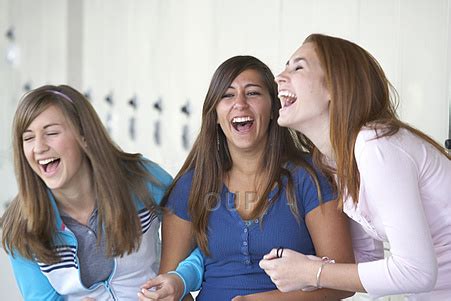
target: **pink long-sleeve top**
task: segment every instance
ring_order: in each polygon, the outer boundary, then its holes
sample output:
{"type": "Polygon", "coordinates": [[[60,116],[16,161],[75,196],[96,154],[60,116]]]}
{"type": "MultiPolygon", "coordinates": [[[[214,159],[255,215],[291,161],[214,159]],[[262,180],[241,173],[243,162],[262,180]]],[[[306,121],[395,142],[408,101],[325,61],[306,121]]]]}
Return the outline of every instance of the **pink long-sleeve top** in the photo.
{"type": "Polygon", "coordinates": [[[451,300],[451,162],[434,147],[407,130],[403,129],[391,136],[376,139],[376,131],[364,128],[358,135],[355,146],[355,156],[360,174],[359,202],[355,206],[350,198],[344,202],[344,212],[360,225],[360,230],[353,225],[354,245],[360,279],[367,292],[374,297],[397,294],[407,294],[409,300],[451,300]],[[383,258],[382,242],[386,242],[390,247],[390,253],[383,258]],[[362,235],[362,228],[367,235],[362,235]]]}

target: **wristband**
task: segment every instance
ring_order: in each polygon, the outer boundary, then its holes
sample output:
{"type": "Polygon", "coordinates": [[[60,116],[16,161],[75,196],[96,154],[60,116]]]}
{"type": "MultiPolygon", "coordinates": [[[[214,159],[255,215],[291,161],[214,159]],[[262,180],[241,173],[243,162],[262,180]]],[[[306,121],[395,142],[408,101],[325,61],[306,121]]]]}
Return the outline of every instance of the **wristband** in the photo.
{"type": "Polygon", "coordinates": [[[320,266],[316,275],[316,288],[321,288],[320,283],[320,279],[321,273],[325,265],[333,263],[335,263],[335,260],[331,259],[330,259],[327,257],[322,257],[321,260],[321,266],[320,266]]]}
{"type": "Polygon", "coordinates": [[[187,286],[185,281],[183,277],[176,271],[169,271],[168,274],[170,274],[177,275],[182,281],[183,287],[183,291],[182,296],[181,296],[179,301],[183,301],[182,300],[188,292],[187,291],[187,286]]]}

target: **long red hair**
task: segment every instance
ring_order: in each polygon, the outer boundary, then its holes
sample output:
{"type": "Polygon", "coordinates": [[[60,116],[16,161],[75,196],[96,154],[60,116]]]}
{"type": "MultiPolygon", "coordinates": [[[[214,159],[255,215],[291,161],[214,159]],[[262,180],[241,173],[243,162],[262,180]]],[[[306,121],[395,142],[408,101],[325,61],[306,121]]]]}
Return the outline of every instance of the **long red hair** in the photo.
{"type": "Polygon", "coordinates": [[[337,187],[339,206],[342,206],[344,197],[350,196],[357,204],[359,192],[360,177],[354,154],[354,146],[358,133],[364,126],[384,129],[377,134],[379,138],[397,133],[400,128],[404,128],[431,144],[446,156],[450,158],[443,147],[426,134],[401,121],[397,115],[396,111],[398,100],[396,91],[387,78],[381,67],[374,57],[364,49],[356,44],[344,39],[318,34],[312,34],[305,39],[304,43],[313,43],[317,55],[324,73],[326,87],[331,95],[330,114],[330,139],[335,156],[336,166],[332,167],[326,165],[318,149],[314,148],[313,153],[314,161],[328,176],[337,175],[337,187]]]}

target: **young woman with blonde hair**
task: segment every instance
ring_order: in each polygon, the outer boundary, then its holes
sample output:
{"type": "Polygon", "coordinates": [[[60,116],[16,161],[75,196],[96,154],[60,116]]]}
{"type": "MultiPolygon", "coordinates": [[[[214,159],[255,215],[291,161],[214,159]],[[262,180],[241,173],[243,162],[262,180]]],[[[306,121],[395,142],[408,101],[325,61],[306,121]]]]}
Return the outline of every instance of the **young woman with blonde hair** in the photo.
{"type": "Polygon", "coordinates": [[[2,242],[10,257],[17,282],[25,300],[79,300],[85,298],[101,300],[136,300],[140,284],[157,273],[160,259],[159,240],[159,203],[172,179],[160,166],[138,154],[125,153],[113,143],[89,101],[76,90],[68,86],[53,86],[47,85],[36,89],[26,94],[20,102],[14,117],[13,136],[14,162],[19,191],[2,218],[3,233],[2,242]]]}

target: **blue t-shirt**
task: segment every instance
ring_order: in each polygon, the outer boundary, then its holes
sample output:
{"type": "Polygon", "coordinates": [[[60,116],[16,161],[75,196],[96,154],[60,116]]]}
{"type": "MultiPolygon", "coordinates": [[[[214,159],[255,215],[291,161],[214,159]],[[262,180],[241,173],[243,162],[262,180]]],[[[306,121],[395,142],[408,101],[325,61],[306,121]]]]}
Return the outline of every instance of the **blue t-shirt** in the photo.
{"type": "MultiPolygon", "coordinates": [[[[283,179],[283,190],[275,202],[269,207],[260,224],[258,219],[250,221],[244,221],[237,212],[234,205],[234,195],[224,184],[220,196],[220,203],[210,212],[207,233],[210,256],[206,256],[202,253],[205,269],[202,288],[196,300],[229,300],[238,295],[245,295],[277,289],[270,278],[259,266],[259,260],[272,249],[281,246],[307,254],[315,255],[315,250],[305,222],[305,215],[319,205],[316,187],[312,178],[305,169],[291,165],[294,186],[300,217],[300,224],[292,213],[288,204],[285,187],[287,182],[287,178],[283,179]]],[[[169,197],[167,207],[173,211],[178,217],[191,221],[188,211],[188,200],[192,183],[193,171],[191,170],[181,177],[175,186],[169,197]]],[[[326,178],[318,173],[318,175],[324,203],[336,198],[326,178]]],[[[269,194],[269,199],[276,194],[278,189],[276,188],[269,194]]]]}

